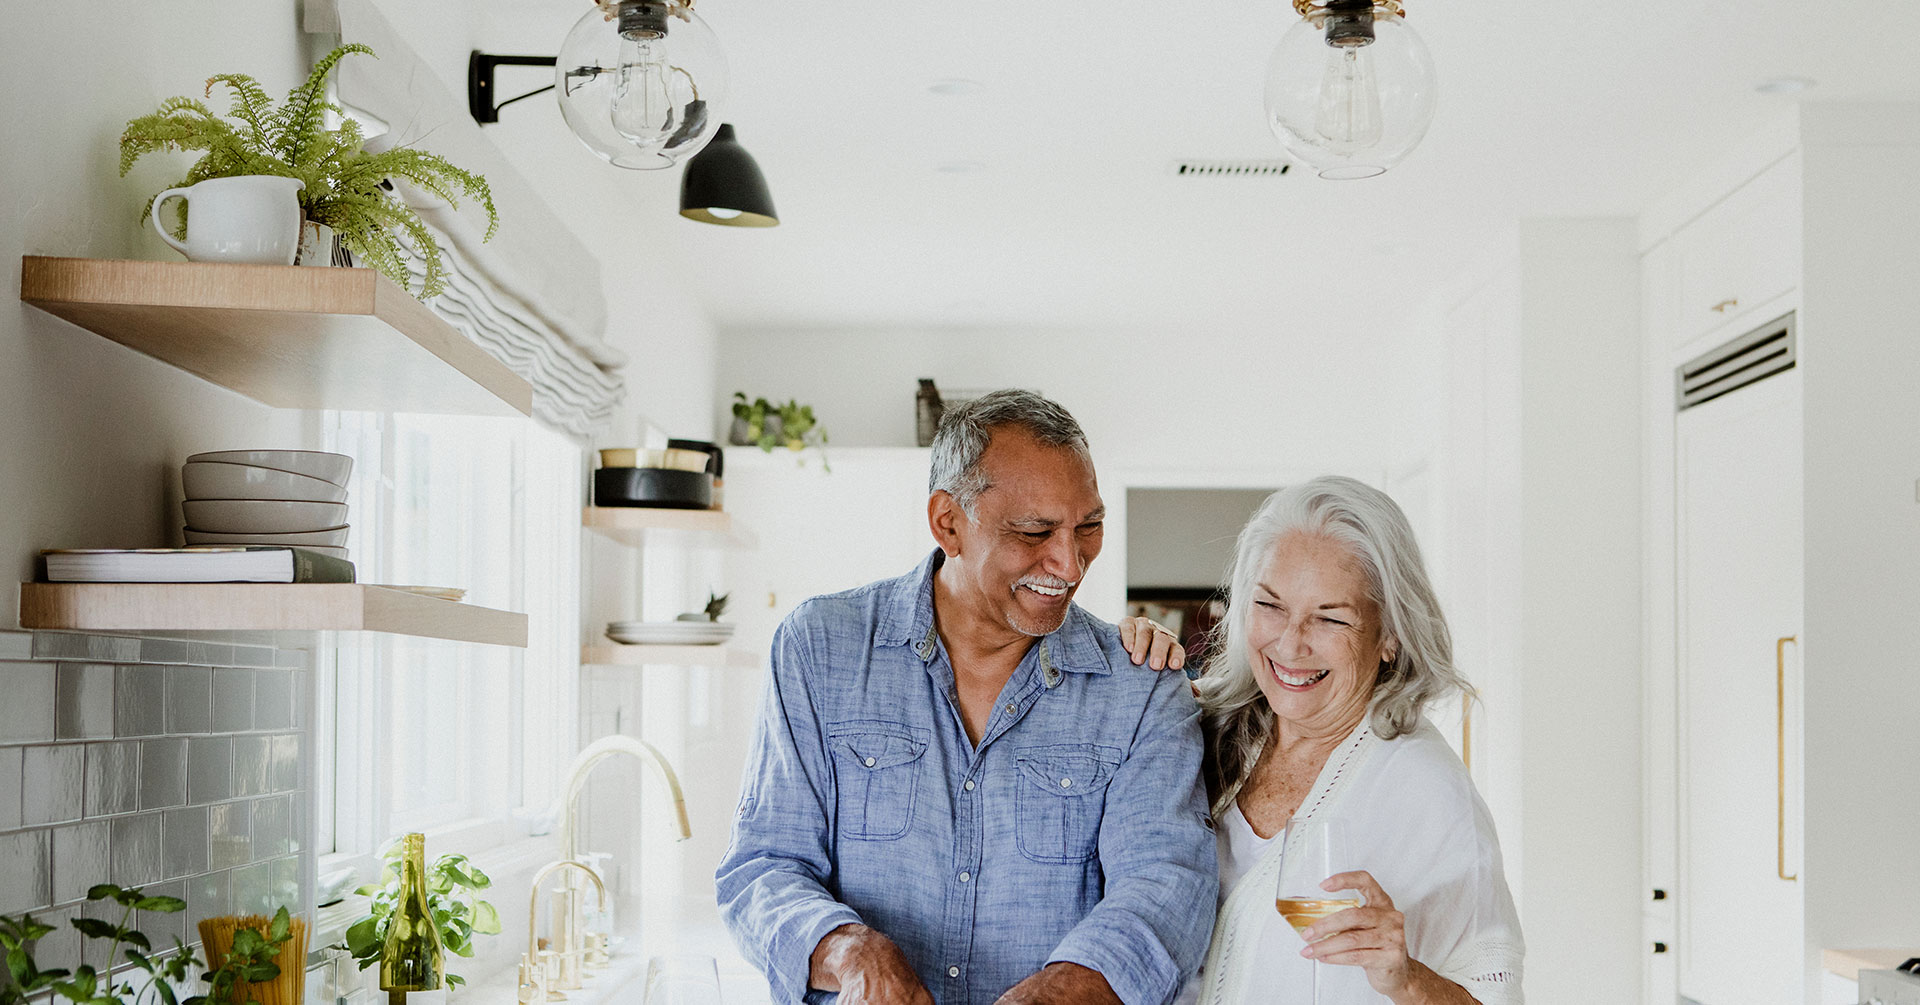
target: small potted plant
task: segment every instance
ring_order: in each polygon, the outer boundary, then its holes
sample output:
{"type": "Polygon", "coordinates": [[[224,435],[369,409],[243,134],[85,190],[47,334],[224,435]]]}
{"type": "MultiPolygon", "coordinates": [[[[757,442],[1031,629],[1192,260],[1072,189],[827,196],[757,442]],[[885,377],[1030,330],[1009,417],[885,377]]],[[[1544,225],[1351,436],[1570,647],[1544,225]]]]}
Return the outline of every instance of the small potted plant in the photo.
{"type": "Polygon", "coordinates": [[[732,409],[734,417],[728,441],[736,445],[754,445],[769,453],[777,446],[783,446],[797,453],[811,446],[819,450],[824,470],[831,472],[825,449],[828,439],[826,428],[820,425],[810,405],[804,405],[795,400],[776,406],[763,397],[749,401],[743,392],[735,392],[732,409]]]}
{"type": "MultiPolygon", "coordinates": [[[[428,907],[439,928],[440,942],[446,951],[466,959],[474,956],[473,936],[498,934],[502,928],[497,910],[477,894],[491,887],[491,879],[464,855],[446,854],[435,860],[427,870],[428,907]]],[[[382,855],[385,861],[380,882],[361,886],[355,893],[371,898],[369,913],[347,928],[344,944],[333,947],[348,950],[363,970],[380,963],[390,920],[401,892],[400,859],[404,852],[404,842],[395,841],[382,855]]],[[[450,972],[444,976],[449,987],[464,984],[464,978],[450,972]]]]}
{"type": "MultiPolygon", "coordinates": [[[[417,295],[430,298],[443,290],[446,274],[438,244],[415,212],[394,193],[390,180],[404,180],[456,207],[462,194],[483,206],[489,219],[485,237],[490,240],[499,223],[486,180],[431,153],[406,146],[371,152],[365,150],[361,125],[325,97],[326,82],[336,65],[349,54],[375,55],[367,46],[349,43],[333,50],[315,65],[308,78],[277,107],[253,77],[241,73],[219,74],[207,80],[207,96],[220,84],[231,92],[227,116],[216,116],[201,100],[188,97],[167,98],[154,113],[131,120],[120,138],[120,173],[124,177],[139,158],[158,151],[204,151],[176,188],[215,178],[268,175],[298,179],[302,184],[297,200],[308,223],[331,230],[345,250],[405,288],[413,286],[404,255],[408,245],[422,258],[426,270],[417,295]],[[329,112],[340,119],[339,128],[325,128],[329,112]]],[[[155,209],[150,199],[141,220],[155,209]]],[[[183,220],[175,235],[185,237],[183,220]]]]}

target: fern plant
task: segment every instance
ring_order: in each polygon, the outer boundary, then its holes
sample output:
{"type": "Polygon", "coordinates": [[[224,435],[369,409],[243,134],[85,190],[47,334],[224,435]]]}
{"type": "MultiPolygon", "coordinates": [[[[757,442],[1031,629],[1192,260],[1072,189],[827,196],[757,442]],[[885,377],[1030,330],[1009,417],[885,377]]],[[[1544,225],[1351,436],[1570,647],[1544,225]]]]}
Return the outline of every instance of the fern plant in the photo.
{"type": "MultiPolygon", "coordinates": [[[[316,64],[308,77],[277,106],[254,78],[242,73],[219,74],[207,80],[206,97],[222,84],[230,93],[227,115],[215,115],[201,99],[170,97],[154,113],[131,120],[120,138],[120,173],[123,177],[142,156],[161,151],[204,151],[175,188],[209,179],[248,175],[292,177],[304,183],[298,197],[305,218],[333,228],[357,258],[405,287],[412,286],[404,255],[408,244],[420,255],[426,269],[419,295],[428,298],[443,291],[446,274],[439,247],[422,221],[392,190],[389,179],[402,179],[456,207],[463,195],[483,205],[489,219],[484,239],[491,239],[499,223],[485,178],[459,168],[437,155],[408,147],[367,152],[361,126],[325,96],[326,81],[337,64],[349,54],[375,55],[363,44],[347,44],[334,49],[316,64]],[[340,119],[339,128],[325,128],[330,113],[340,119]]],[[[142,214],[143,224],[155,205],[150,197],[142,214]]],[[[184,239],[184,219],[175,232],[184,239]]]]}

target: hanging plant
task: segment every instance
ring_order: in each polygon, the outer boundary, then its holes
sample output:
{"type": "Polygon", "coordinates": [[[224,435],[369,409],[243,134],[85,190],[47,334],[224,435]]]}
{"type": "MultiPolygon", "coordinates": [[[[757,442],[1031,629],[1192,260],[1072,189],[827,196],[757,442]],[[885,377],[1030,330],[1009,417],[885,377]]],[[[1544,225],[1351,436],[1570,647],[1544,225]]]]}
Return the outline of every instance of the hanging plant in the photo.
{"type": "MultiPolygon", "coordinates": [[[[404,180],[457,208],[461,196],[472,198],[488,213],[487,240],[497,230],[498,218],[486,180],[426,151],[403,146],[372,153],[365,149],[361,125],[325,97],[326,80],[347,54],[375,55],[367,46],[349,43],[333,50],[315,65],[308,78],[276,106],[254,78],[241,73],[219,74],[207,80],[206,93],[210,98],[216,85],[224,85],[231,94],[227,116],[216,116],[200,99],[169,97],[154,113],[131,120],[120,138],[120,174],[124,177],[140,157],[159,151],[205,151],[174,187],[186,187],[207,179],[251,175],[293,177],[303,183],[298,199],[306,219],[333,228],[353,255],[405,288],[413,285],[405,258],[408,246],[421,257],[426,270],[418,294],[425,299],[444,291],[446,273],[437,242],[415,212],[394,193],[391,180],[404,180]],[[330,113],[341,120],[338,129],[324,127],[330,113]]],[[[142,223],[154,208],[150,198],[142,213],[142,223]]],[[[184,217],[174,232],[184,240],[184,217]]]]}

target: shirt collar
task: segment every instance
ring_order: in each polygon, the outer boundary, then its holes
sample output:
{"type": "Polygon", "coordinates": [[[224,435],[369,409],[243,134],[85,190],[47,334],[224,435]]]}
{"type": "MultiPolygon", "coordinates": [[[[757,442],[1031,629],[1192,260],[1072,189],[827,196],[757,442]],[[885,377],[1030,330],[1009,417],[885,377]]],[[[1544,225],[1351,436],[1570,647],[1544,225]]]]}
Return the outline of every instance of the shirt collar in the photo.
{"type": "MultiPolygon", "coordinates": [[[[912,573],[889,584],[882,599],[875,643],[881,646],[912,646],[923,661],[931,659],[937,640],[934,616],[934,575],[944,562],[944,552],[935,548],[912,573]]],[[[1093,628],[1094,619],[1076,604],[1071,604],[1062,627],[1042,639],[1041,654],[1042,672],[1050,665],[1064,671],[1107,675],[1112,669],[1093,628]]]]}

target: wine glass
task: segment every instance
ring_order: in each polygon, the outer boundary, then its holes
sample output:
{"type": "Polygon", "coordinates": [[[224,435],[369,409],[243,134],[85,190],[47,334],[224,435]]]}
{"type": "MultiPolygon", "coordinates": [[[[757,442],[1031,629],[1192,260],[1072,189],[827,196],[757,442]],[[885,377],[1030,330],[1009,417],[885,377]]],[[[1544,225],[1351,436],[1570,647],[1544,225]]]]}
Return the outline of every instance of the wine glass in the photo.
{"type": "MultiPolygon", "coordinates": [[[[1336,818],[1295,816],[1289,820],[1284,833],[1280,874],[1276,891],[1276,908],[1285,920],[1299,933],[1317,921],[1339,911],[1359,906],[1361,902],[1356,891],[1327,892],[1319,885],[1328,877],[1343,871],[1342,852],[1346,845],[1344,824],[1336,818]]],[[[1312,1001],[1317,1005],[1321,962],[1316,959],[1311,961],[1312,1001]]]]}
{"type": "Polygon", "coordinates": [[[649,961],[644,988],[644,1005],[721,1005],[722,1000],[718,981],[716,961],[713,957],[697,955],[653,956],[649,961]]]}

